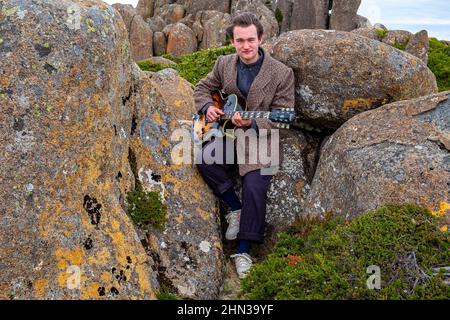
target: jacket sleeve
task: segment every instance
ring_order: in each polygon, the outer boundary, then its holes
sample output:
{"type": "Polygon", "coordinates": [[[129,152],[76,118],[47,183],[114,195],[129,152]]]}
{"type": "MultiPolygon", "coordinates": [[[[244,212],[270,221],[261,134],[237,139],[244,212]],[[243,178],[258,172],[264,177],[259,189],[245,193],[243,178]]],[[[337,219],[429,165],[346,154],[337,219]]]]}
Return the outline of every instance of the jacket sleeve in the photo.
{"type": "Polygon", "coordinates": [[[223,57],[219,57],[216,61],[212,71],[204,78],[197,84],[194,90],[194,98],[196,111],[199,112],[206,111],[207,107],[207,104],[212,104],[211,92],[222,89],[222,84],[221,59],[223,57]]]}
{"type": "MultiPolygon", "coordinates": [[[[293,70],[289,67],[289,71],[285,73],[282,79],[278,85],[275,95],[270,106],[270,110],[278,108],[294,108],[295,104],[295,80],[293,70]]],[[[255,120],[259,130],[263,129],[267,129],[267,131],[277,128],[277,124],[268,119],[259,118],[255,120]]]]}

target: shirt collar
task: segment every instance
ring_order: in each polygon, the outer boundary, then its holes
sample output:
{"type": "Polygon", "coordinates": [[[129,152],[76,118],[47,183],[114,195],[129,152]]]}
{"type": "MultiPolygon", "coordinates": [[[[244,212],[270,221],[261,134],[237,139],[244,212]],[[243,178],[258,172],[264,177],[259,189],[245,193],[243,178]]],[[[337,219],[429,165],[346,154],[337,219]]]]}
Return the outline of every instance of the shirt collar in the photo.
{"type": "Polygon", "coordinates": [[[260,56],[256,62],[249,64],[244,63],[239,56],[239,63],[242,68],[250,68],[252,67],[261,65],[263,61],[264,57],[264,51],[260,46],[258,49],[258,52],[260,56]]]}

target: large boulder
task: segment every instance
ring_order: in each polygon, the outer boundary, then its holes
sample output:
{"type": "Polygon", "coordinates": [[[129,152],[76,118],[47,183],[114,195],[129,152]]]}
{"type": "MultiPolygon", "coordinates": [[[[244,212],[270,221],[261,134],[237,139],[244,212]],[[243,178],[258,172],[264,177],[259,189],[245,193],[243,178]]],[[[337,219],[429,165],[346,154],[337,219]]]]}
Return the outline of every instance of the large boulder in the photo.
{"type": "Polygon", "coordinates": [[[132,19],[130,30],[129,33],[129,38],[131,50],[131,54],[134,61],[139,61],[147,58],[153,56],[153,32],[150,28],[148,24],[143,20],[141,16],[137,15],[132,19]]]}
{"type": "Polygon", "coordinates": [[[124,21],[126,28],[128,32],[130,31],[133,18],[137,15],[138,15],[138,13],[134,7],[132,6],[133,5],[116,3],[112,5],[119,13],[124,21]]]}
{"type": "Polygon", "coordinates": [[[330,20],[330,24],[329,29],[346,31],[350,31],[357,28],[359,23],[359,19],[357,13],[359,7],[361,3],[361,0],[333,0],[332,3],[332,8],[330,20]]]}
{"type": "Polygon", "coordinates": [[[150,28],[153,32],[153,33],[158,32],[162,32],[163,30],[167,25],[167,23],[159,16],[155,16],[146,20],[150,28]]]}
{"type": "Polygon", "coordinates": [[[336,129],[346,121],[358,113],[372,109],[391,102],[417,97],[437,92],[436,78],[433,74],[421,60],[409,54],[404,53],[385,44],[351,33],[340,31],[310,30],[297,30],[282,34],[275,42],[272,49],[272,56],[292,68],[296,77],[296,108],[301,118],[316,126],[336,129]]]}
{"type": "Polygon", "coordinates": [[[273,177],[267,196],[267,213],[266,220],[267,224],[264,251],[272,248],[277,239],[277,232],[287,231],[292,225],[302,212],[318,160],[319,140],[300,131],[285,131],[281,136],[281,142],[283,157],[283,161],[280,166],[279,172],[273,177]]]}
{"type": "MultiPolygon", "coordinates": [[[[307,0],[305,1],[294,1],[291,14],[287,14],[288,18],[290,16],[290,30],[309,29],[327,29],[328,10],[329,0],[307,0]]],[[[284,16],[286,14],[283,12],[284,16]]]]}
{"type": "Polygon", "coordinates": [[[192,86],[172,69],[165,69],[150,75],[150,79],[141,75],[140,84],[144,88],[139,90],[148,94],[141,97],[148,103],[138,103],[142,107],[137,109],[134,117],[136,126],[132,136],[131,149],[135,157],[135,173],[145,190],[160,193],[163,202],[167,205],[168,218],[163,231],[151,230],[147,235],[148,251],[157,263],[159,282],[181,297],[191,299],[217,299],[222,279],[222,267],[223,262],[221,236],[219,228],[217,203],[214,196],[205,183],[194,165],[180,161],[187,154],[179,153],[180,139],[184,137],[190,146],[190,118],[195,111],[192,86]],[[145,90],[146,83],[150,81],[150,90],[145,90]]]}
{"type": "Polygon", "coordinates": [[[185,13],[185,9],[182,5],[178,4],[170,4],[162,7],[160,10],[159,16],[161,17],[166,24],[172,24],[176,23],[182,19],[184,17],[185,13]]]}
{"type": "Polygon", "coordinates": [[[412,37],[413,35],[411,32],[403,30],[390,30],[382,40],[382,42],[392,46],[406,46],[412,37]]]}
{"type": "Polygon", "coordinates": [[[388,203],[413,203],[426,206],[435,212],[450,205],[449,183],[450,183],[450,91],[394,103],[358,115],[347,122],[328,139],[322,148],[319,162],[304,209],[306,214],[322,215],[329,211],[337,215],[351,218],[370,210],[376,209],[388,203]]]}
{"type": "Polygon", "coordinates": [[[356,28],[372,28],[372,25],[369,19],[365,17],[360,15],[356,15],[356,17],[354,20],[356,24],[356,28]]]}
{"type": "Polygon", "coordinates": [[[269,6],[269,7],[275,14],[275,16],[279,24],[280,33],[281,32],[283,32],[291,30],[291,18],[293,13],[293,9],[294,3],[292,0],[272,0],[269,6]]]}
{"type": "Polygon", "coordinates": [[[351,33],[352,33],[369,38],[374,40],[381,41],[380,35],[377,32],[375,28],[371,27],[365,27],[361,28],[358,28],[351,31],[351,33]]]}
{"type": "Polygon", "coordinates": [[[231,23],[231,17],[229,14],[216,11],[201,11],[196,14],[195,21],[193,25],[193,28],[199,42],[199,49],[217,48],[226,45],[226,29],[231,23]]]}
{"type": "Polygon", "coordinates": [[[422,31],[417,32],[410,40],[406,47],[405,51],[417,57],[423,61],[426,65],[428,63],[428,59],[429,41],[428,34],[426,30],[422,30],[422,31]]]}
{"type": "Polygon", "coordinates": [[[154,32],[153,37],[153,52],[155,56],[160,56],[166,53],[167,42],[166,37],[163,32],[154,32]]]}
{"type": "Polygon", "coordinates": [[[147,19],[153,17],[154,13],[154,0],[139,0],[137,5],[136,8],[136,12],[145,20],[143,21],[147,21],[147,19]]]}
{"type": "Polygon", "coordinates": [[[166,37],[167,41],[166,53],[171,54],[176,56],[180,55],[194,53],[197,49],[197,41],[195,33],[189,27],[184,24],[180,23],[172,24],[165,27],[163,31],[166,37]]]}
{"type": "Polygon", "coordinates": [[[0,251],[0,298],[5,299],[143,299],[154,298],[155,280],[151,262],[140,242],[132,222],[124,210],[124,200],[134,181],[128,160],[128,148],[132,122],[129,96],[133,86],[127,31],[119,13],[102,1],[37,1],[3,0],[0,6],[1,35],[0,52],[0,103],[2,107],[0,131],[0,156],[2,167],[0,182],[0,236],[2,244],[0,251]]]}
{"type": "Polygon", "coordinates": [[[279,28],[278,23],[273,12],[267,7],[265,5],[262,0],[232,0],[231,12],[232,18],[242,12],[251,12],[255,14],[259,19],[264,28],[264,32],[263,37],[267,39],[277,36],[279,33],[279,28]]]}

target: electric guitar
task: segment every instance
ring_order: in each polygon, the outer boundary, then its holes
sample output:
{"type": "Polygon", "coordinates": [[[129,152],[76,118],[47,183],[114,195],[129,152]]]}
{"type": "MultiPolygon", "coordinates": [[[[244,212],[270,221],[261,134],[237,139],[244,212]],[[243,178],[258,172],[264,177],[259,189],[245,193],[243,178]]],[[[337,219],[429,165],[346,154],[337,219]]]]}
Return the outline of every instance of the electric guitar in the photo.
{"type": "Polygon", "coordinates": [[[290,125],[295,121],[296,116],[293,108],[278,108],[271,111],[247,111],[247,100],[238,98],[235,94],[228,95],[221,91],[216,91],[212,93],[213,105],[225,113],[215,122],[208,122],[205,114],[195,113],[192,118],[192,129],[193,139],[196,144],[210,140],[214,136],[223,137],[225,134],[235,139],[234,131],[237,127],[230,121],[236,112],[240,113],[242,119],[248,119],[265,118],[277,123],[277,127],[288,129],[290,125]]]}

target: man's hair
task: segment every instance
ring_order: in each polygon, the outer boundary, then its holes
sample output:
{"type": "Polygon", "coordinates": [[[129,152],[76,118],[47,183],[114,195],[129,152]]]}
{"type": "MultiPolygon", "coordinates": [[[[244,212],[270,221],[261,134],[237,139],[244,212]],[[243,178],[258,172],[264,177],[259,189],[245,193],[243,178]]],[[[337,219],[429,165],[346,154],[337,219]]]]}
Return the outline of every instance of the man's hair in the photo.
{"type": "Polygon", "coordinates": [[[257,30],[257,34],[259,39],[261,38],[264,32],[263,26],[259,20],[256,15],[250,12],[243,12],[233,18],[232,23],[226,30],[227,35],[232,39],[234,39],[233,35],[234,27],[236,26],[243,27],[247,27],[252,25],[256,25],[255,26],[257,30]]]}

